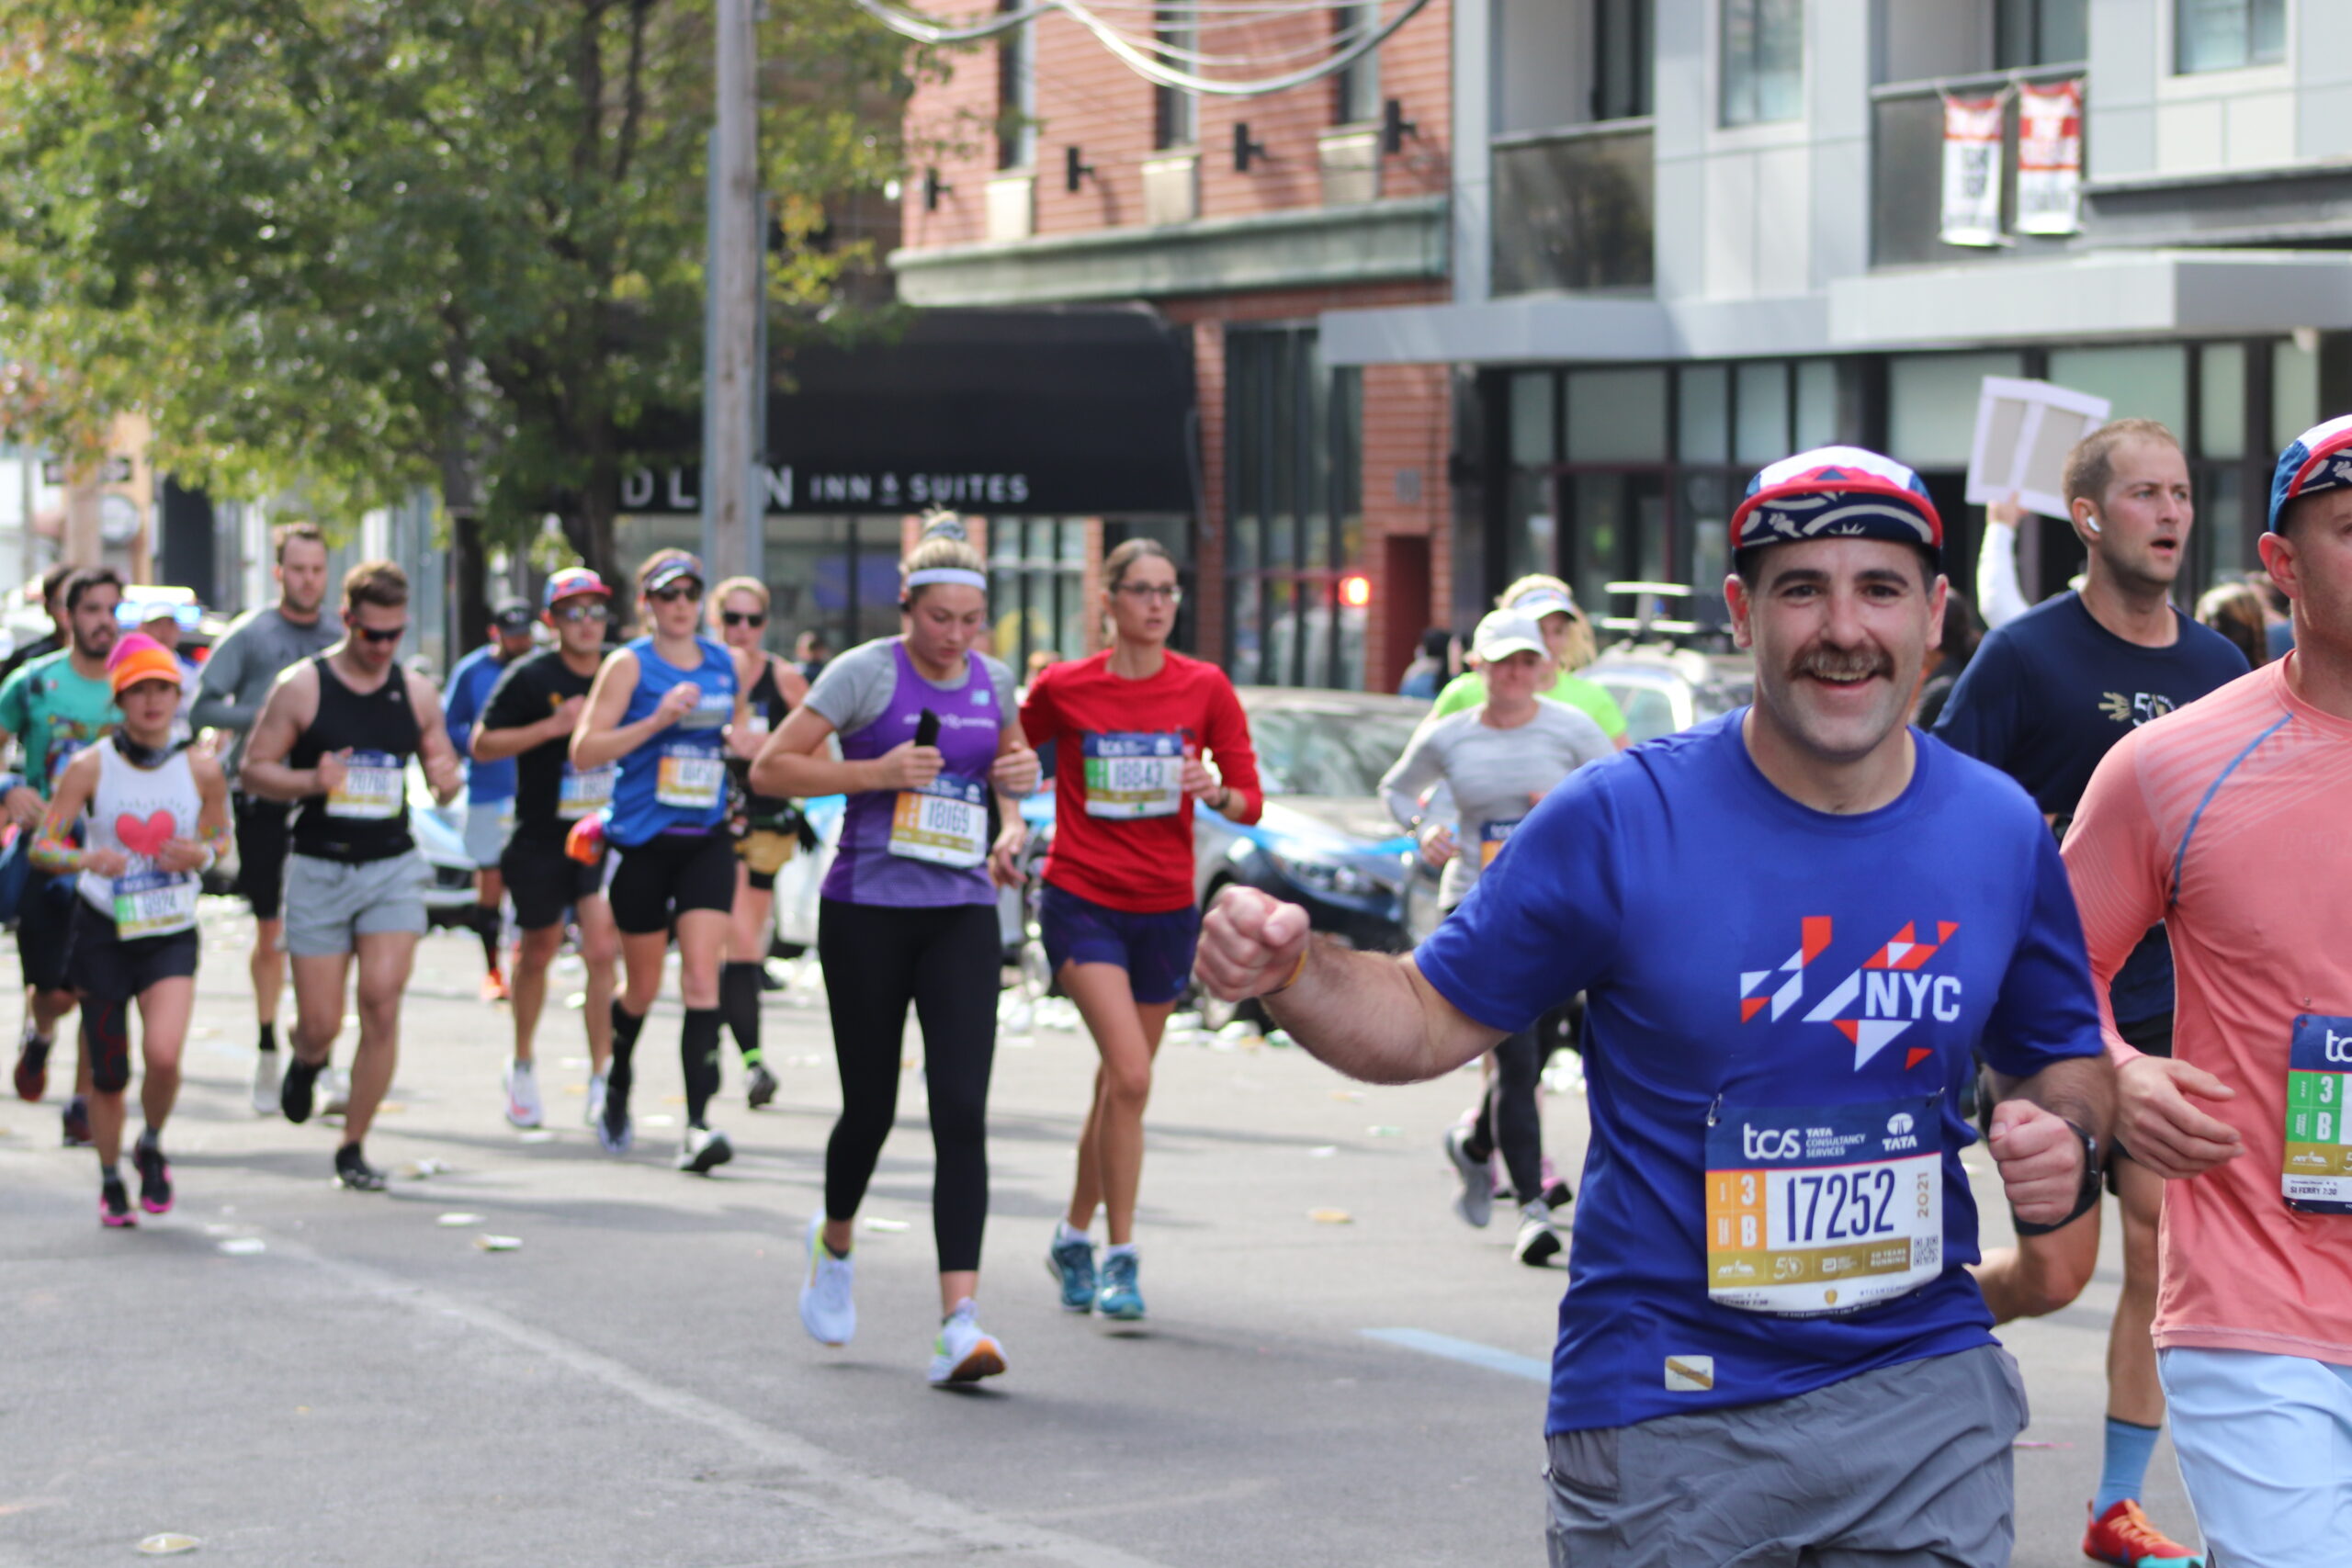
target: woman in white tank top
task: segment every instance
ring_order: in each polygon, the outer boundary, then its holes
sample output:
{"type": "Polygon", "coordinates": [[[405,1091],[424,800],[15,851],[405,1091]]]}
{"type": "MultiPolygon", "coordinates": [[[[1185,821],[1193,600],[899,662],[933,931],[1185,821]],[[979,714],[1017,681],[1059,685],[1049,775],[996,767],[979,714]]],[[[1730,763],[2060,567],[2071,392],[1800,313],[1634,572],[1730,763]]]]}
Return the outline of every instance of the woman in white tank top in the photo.
{"type": "Polygon", "coordinates": [[[101,1168],[100,1220],[110,1228],[137,1224],[119,1167],[130,1070],[129,1009],[136,1002],[141,1027],[143,1132],[134,1151],[144,1212],[161,1215],[173,1206],[172,1180],[159,1141],[179,1088],[181,1054],[193,1008],[199,881],[231,837],[226,780],[217,760],[172,740],[180,694],[178,661],[152,638],[137,634],[119,640],[107,664],[121,726],[74,757],[61,777],[31,851],[34,863],[52,874],[78,874],[81,897],[74,910],[69,975],[81,997],[82,1049],[91,1072],[90,1121],[101,1168]]]}

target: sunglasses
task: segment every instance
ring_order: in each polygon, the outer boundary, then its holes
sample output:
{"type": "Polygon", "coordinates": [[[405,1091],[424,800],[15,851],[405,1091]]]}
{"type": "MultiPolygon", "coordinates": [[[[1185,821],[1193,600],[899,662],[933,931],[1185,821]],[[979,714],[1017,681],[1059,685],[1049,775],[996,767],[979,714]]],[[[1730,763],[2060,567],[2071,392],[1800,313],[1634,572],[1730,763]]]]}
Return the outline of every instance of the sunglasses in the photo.
{"type": "Polygon", "coordinates": [[[765,625],[768,618],[766,612],[744,612],[724,611],[721,615],[724,625],[729,627],[742,626],[760,627],[765,625]]]}
{"type": "Polygon", "coordinates": [[[403,637],[409,626],[406,622],[399,626],[388,628],[374,628],[356,626],[351,628],[364,640],[371,644],[381,644],[395,643],[403,637]]]}
{"type": "Polygon", "coordinates": [[[1182,604],[1182,589],[1174,585],[1127,584],[1120,586],[1115,592],[1137,602],[1164,602],[1172,605],[1182,604]]]}
{"type": "Polygon", "coordinates": [[[609,608],[602,604],[565,605],[549,612],[555,620],[571,623],[590,622],[603,623],[609,618],[609,608]]]}
{"type": "Polygon", "coordinates": [[[647,596],[655,603],[671,604],[683,600],[699,602],[703,593],[703,586],[698,582],[689,581],[684,583],[666,586],[650,592],[647,596]]]}

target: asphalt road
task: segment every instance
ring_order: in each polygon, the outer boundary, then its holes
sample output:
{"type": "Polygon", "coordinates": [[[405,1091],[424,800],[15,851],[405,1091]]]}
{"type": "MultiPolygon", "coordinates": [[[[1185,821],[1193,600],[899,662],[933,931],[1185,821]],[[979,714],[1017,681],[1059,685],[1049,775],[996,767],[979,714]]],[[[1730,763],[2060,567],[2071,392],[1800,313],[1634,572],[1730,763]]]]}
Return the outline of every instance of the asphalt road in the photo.
{"type": "MultiPolygon", "coordinates": [[[[333,1131],[254,1117],[245,1101],[252,1025],[242,958],[252,928],[223,901],[208,909],[208,953],[183,1100],[170,1134],[180,1207],[129,1234],[97,1226],[91,1156],[58,1148],[54,1106],[0,1106],[0,1568],[124,1562],[158,1531],[198,1538],[200,1557],[287,1564],[910,1564],[981,1559],[997,1563],[1238,1568],[1542,1562],[1542,1376],[1565,1272],[1514,1265],[1506,1223],[1472,1234],[1452,1216],[1436,1142],[1476,1089],[1470,1076],[1403,1089],[1349,1085],[1295,1049],[1170,1045],[1156,1090],[1141,1228],[1150,1321],[1127,1328],[1059,1313],[1041,1257],[1064,1198],[1093,1053],[1082,1033],[1040,1027],[1003,1041],[992,1100],[993,1194],[982,1321],[1005,1345],[1011,1371],[974,1393],[935,1392],[922,1377],[936,1314],[920,1075],[911,1069],[859,1239],[859,1337],[841,1351],[809,1343],[795,1315],[801,1228],[820,1195],[822,1140],[838,1100],[820,1001],[803,989],[768,998],[768,1050],[785,1088],[768,1111],[745,1111],[731,1047],[721,1114],[740,1155],[708,1180],[668,1168],[679,1105],[673,1009],[658,1011],[640,1051],[639,1150],[610,1160],[582,1125],[578,1014],[551,1004],[542,1047],[551,1135],[526,1139],[499,1115],[506,1014],[474,1000],[480,951],[470,938],[429,938],[407,1009],[401,1072],[369,1154],[405,1174],[381,1197],[340,1192],[328,1180],[333,1131]],[[481,1251],[481,1234],[519,1237],[517,1251],[481,1251]]],[[[2098,1463],[2105,1326],[2118,1276],[2111,1259],[2077,1306],[2006,1336],[2024,1365],[2037,1418],[2018,1454],[2021,1566],[2072,1564],[2098,1463]]],[[[1565,1169],[1582,1156],[1582,1100],[1550,1099],[1546,1134],[1565,1169]]],[[[2167,1449],[2159,1450],[2151,1510],[2184,1533],[2189,1523],[2167,1449]]]]}

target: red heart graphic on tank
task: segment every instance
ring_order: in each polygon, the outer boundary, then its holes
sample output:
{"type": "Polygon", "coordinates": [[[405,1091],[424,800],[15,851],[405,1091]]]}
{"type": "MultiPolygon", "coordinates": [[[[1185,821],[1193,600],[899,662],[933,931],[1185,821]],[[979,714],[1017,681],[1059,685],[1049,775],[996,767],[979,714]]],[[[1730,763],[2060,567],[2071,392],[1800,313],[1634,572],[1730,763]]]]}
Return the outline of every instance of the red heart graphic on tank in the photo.
{"type": "Polygon", "coordinates": [[[116,835],[125,847],[135,853],[153,858],[174,835],[175,821],[171,810],[159,808],[143,819],[128,813],[119,814],[114,825],[116,835]]]}

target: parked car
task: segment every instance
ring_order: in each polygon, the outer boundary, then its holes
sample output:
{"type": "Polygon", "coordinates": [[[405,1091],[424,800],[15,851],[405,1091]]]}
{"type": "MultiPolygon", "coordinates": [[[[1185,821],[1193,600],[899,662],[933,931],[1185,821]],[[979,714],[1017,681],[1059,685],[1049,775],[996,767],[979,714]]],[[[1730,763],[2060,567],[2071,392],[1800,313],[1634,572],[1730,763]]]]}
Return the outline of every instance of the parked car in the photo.
{"type": "Polygon", "coordinates": [[[1706,654],[1661,643],[1614,644],[1579,673],[1607,691],[1625,715],[1632,741],[1637,743],[1672,734],[1749,704],[1753,694],[1753,666],[1745,656],[1706,654]]]}

